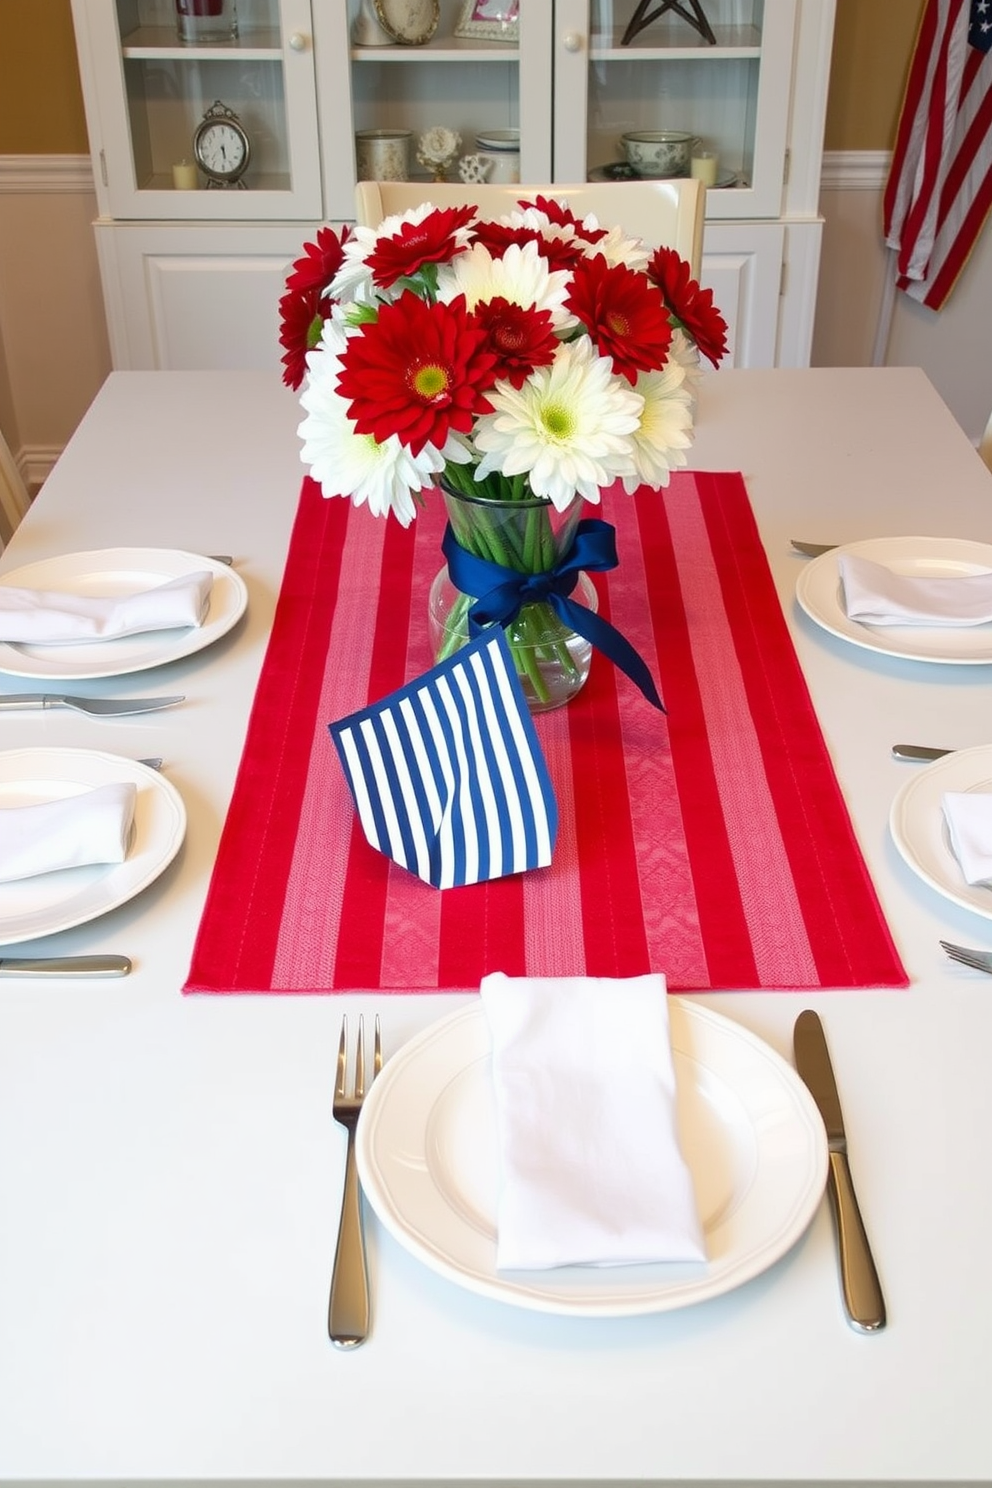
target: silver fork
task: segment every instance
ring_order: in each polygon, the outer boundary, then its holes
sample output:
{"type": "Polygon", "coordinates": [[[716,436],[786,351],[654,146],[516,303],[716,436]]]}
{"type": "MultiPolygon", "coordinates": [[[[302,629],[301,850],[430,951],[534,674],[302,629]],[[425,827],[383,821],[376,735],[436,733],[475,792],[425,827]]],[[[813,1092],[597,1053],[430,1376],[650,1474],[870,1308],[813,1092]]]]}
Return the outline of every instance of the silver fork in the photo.
{"type": "Polygon", "coordinates": [[[961,964],[986,973],[992,975],[992,952],[965,947],[941,940],[940,945],[951,959],[961,964]]]}
{"type": "MultiPolygon", "coordinates": [[[[368,1335],[370,1316],[369,1286],[360,1189],[355,1152],[355,1132],[365,1093],[364,1019],[359,1017],[353,1095],[346,1095],[347,1019],[343,1016],[337,1058],[336,1077],[332,1109],[334,1119],[347,1129],[348,1136],[342,1208],[329,1298],[328,1329],[330,1340],[341,1349],[359,1346],[368,1335]]],[[[377,1014],[375,1023],[372,1079],[378,1075],[382,1067],[380,1023],[377,1014]]]]}

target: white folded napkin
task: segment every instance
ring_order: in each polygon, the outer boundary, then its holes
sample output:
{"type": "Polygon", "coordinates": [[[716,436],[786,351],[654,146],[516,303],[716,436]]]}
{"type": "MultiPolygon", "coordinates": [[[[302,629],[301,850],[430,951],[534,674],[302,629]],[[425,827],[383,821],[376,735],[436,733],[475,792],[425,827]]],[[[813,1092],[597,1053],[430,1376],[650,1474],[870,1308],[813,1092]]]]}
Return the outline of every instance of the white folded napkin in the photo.
{"type": "Polygon", "coordinates": [[[992,793],[982,792],[948,793],[943,794],[942,805],[954,853],[957,858],[967,882],[973,886],[992,885],[992,793]]]}
{"type": "Polygon", "coordinates": [[[125,861],[136,800],[136,786],[130,782],[111,782],[68,797],[46,802],[0,809],[0,882],[10,882],[66,868],[93,864],[125,861]]]}
{"type": "Polygon", "coordinates": [[[676,1126],[676,1094],[665,977],[653,974],[632,978],[517,978],[494,972],[483,979],[480,991],[491,1034],[501,1180],[498,1207],[498,1269],[541,1269],[573,1264],[601,1265],[666,1261],[705,1261],[705,1248],[691,1177],[679,1147],[676,1126]]]}
{"type": "Polygon", "coordinates": [[[201,626],[207,614],[213,579],[211,571],[198,571],[169,580],[149,590],[120,597],[100,597],[25,588],[0,584],[0,641],[10,643],[59,644],[109,639],[155,630],[201,626]]]}
{"type": "Polygon", "coordinates": [[[841,554],[838,559],[848,617],[871,625],[973,626],[992,622],[992,572],[948,577],[915,577],[899,574],[880,564],[851,554],[841,554]]]}

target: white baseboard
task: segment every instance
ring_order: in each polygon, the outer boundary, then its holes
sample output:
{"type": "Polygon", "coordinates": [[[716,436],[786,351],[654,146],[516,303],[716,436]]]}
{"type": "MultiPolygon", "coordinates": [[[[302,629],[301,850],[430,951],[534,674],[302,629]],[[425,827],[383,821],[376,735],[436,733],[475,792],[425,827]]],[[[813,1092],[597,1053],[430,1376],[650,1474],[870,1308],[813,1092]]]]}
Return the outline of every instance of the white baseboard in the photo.
{"type": "Polygon", "coordinates": [[[14,458],[23,479],[29,490],[33,492],[47,479],[62,453],[62,447],[33,445],[22,447],[14,458]]]}

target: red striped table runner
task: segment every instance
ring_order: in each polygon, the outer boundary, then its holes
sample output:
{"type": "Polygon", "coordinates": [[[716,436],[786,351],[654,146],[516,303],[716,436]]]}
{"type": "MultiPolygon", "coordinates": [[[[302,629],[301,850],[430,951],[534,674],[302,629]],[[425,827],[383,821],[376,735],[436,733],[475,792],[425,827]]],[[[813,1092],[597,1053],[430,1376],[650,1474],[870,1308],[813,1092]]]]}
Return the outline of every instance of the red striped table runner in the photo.
{"type": "Polygon", "coordinates": [[[907,984],[854,834],[778,601],[741,475],[679,472],[666,492],[605,493],[602,514],[617,527],[620,568],[598,582],[602,610],[641,652],[659,683],[669,714],[658,715],[624,676],[596,654],[589,682],[572,704],[535,720],[559,801],[559,839],[551,867],[486,884],[437,892],[374,851],[361,834],[326,725],[429,670],[426,593],[439,566],[443,512],[436,496],[408,531],[304,483],[279,600],[238,773],[184,991],[214,993],[475,990],[484,973],[623,976],[663,970],[672,990],[848,988],[907,984]]]}

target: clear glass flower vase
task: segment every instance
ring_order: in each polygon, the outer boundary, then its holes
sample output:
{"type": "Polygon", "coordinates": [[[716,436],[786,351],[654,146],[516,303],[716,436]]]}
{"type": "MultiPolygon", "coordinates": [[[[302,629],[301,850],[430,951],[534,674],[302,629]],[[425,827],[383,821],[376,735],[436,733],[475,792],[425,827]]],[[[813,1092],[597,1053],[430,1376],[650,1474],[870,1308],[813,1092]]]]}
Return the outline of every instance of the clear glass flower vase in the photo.
{"type": "MultiPolygon", "coordinates": [[[[525,574],[548,572],[572,545],[583,503],[579,498],[561,513],[546,499],[498,500],[463,494],[441,483],[450,526],[459,545],[475,555],[525,574]]],[[[577,694],[589,677],[593,645],[562,622],[550,604],[543,601],[525,604],[505,632],[531,713],[539,713],[562,706],[577,694]]],[[[432,647],[437,662],[451,655],[470,640],[468,612],[477,597],[464,594],[452,584],[446,564],[434,579],[429,596],[429,618],[432,647]]],[[[570,598],[595,612],[598,598],[589,576],[582,572],[570,598]]]]}

